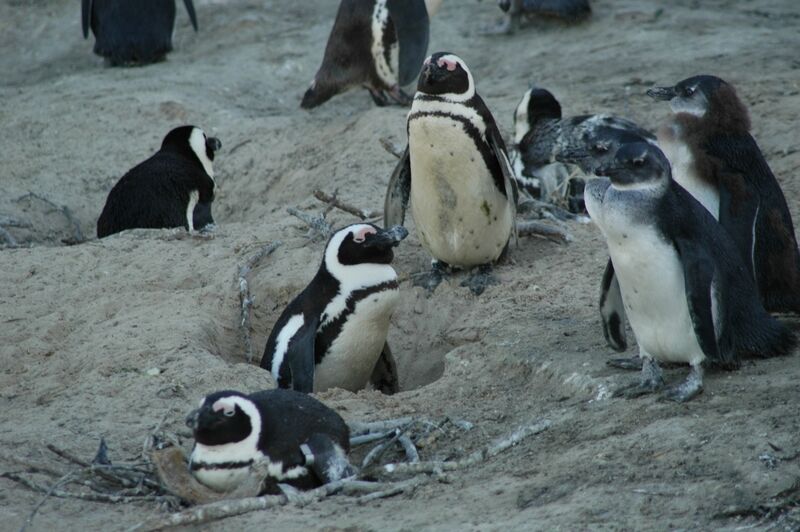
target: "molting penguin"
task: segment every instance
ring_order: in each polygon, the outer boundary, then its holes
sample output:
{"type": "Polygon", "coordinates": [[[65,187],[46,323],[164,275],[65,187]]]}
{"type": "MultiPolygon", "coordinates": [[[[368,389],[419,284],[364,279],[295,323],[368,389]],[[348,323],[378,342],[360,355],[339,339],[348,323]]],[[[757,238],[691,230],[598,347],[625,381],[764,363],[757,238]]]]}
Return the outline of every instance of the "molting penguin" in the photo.
{"type": "Polygon", "coordinates": [[[576,116],[562,119],[562,107],[550,91],[534,86],[525,92],[514,113],[515,145],[512,161],[518,185],[535,198],[556,203],[564,203],[572,213],[586,212],[583,203],[583,191],[586,175],[593,175],[595,161],[604,155],[607,149],[602,142],[588,142],[611,131],[628,136],[628,140],[644,139],[655,144],[655,136],[629,120],[604,114],[576,116]]]}
{"type": "Polygon", "coordinates": [[[357,392],[369,383],[384,393],[396,393],[399,389],[395,363],[386,341],[390,319],[399,299],[397,275],[391,265],[394,248],[408,233],[401,225],[386,231],[371,224],[354,224],[337,231],[327,244],[321,266],[309,285],[287,306],[276,323],[268,339],[260,366],[271,372],[281,388],[289,388],[306,393],[321,391],[335,387],[357,392]]]}
{"type": "Polygon", "coordinates": [[[301,107],[309,109],[322,104],[334,96],[355,86],[362,85],[368,89],[376,105],[385,106],[392,100],[402,105],[407,105],[411,98],[400,88],[415,80],[427,51],[429,32],[429,19],[425,0],[342,0],[327,44],[322,64],[302,99],[301,107]]]}
{"type": "Polygon", "coordinates": [[[519,26],[522,18],[535,16],[559,19],[564,22],[573,23],[583,21],[591,15],[591,8],[588,0],[499,0],[498,5],[506,14],[504,20],[495,28],[488,32],[506,34],[513,32],[515,28],[519,26]]]}
{"type": "Polygon", "coordinates": [[[673,166],[673,177],[707,208],[732,237],[755,281],[766,310],[800,312],[800,257],[792,220],[785,198],[777,181],[754,139],[749,133],[750,123],[748,112],[731,85],[714,76],[702,75],[686,79],[672,87],[659,87],[648,90],[648,94],[656,100],[668,100],[675,117],[658,131],[659,144],[673,166]]]}
{"type": "Polygon", "coordinates": [[[460,58],[450,53],[439,52],[426,59],[407,121],[408,145],[391,177],[386,197],[384,222],[388,225],[403,223],[409,200],[420,241],[434,258],[434,270],[425,283],[431,289],[436,288],[448,266],[464,268],[479,266],[479,271],[463,284],[478,294],[486,287],[490,267],[504,252],[515,228],[517,189],[504,142],[491,113],[477,92],[471,72],[460,58]]]}
{"type": "Polygon", "coordinates": [[[664,384],[658,362],[689,363],[692,371],[686,381],[669,389],[665,397],[678,401],[687,401],[702,391],[703,365],[713,363],[727,368],[736,367],[743,356],[767,357],[786,354],[795,344],[795,337],[765,311],[759,300],[752,280],[728,234],[690,194],[671,179],[669,162],[659,149],[647,143],[624,144],[617,152],[613,162],[598,169],[597,173],[610,177],[591,180],[586,187],[586,204],[591,217],[605,236],[627,314],[638,343],[643,365],[640,383],[618,391],[618,395],[636,396],[660,389],[664,384]]]}
{"type": "Polygon", "coordinates": [[[222,146],[218,139],[206,136],[202,129],[194,126],[183,126],[174,129],[166,135],[158,152],[126,173],[111,190],[97,224],[97,237],[102,238],[127,229],[140,228],[162,228],[183,227],[191,231],[213,224],[211,213],[215,185],[212,163],[215,153],[222,146]]]}
{"type": "MultiPolygon", "coordinates": [[[[96,37],[94,49],[95,53],[106,58],[112,66],[153,63],[162,60],[172,49],[172,38],[176,13],[175,0],[139,0],[135,2],[128,0],[82,0],[82,26],[84,37],[88,38],[89,26],[96,37]]],[[[192,0],[183,0],[193,26],[197,32],[197,20],[192,0]]]]}
{"type": "Polygon", "coordinates": [[[215,490],[224,492],[233,490],[255,473],[267,473],[260,493],[280,494],[278,483],[287,483],[299,489],[308,489],[352,475],[354,471],[345,457],[350,450],[349,428],[338,414],[314,398],[294,391],[277,389],[247,395],[234,391],[222,391],[213,393],[201,400],[200,407],[187,416],[186,423],[193,431],[195,442],[190,458],[189,466],[192,473],[200,482],[215,490]]]}

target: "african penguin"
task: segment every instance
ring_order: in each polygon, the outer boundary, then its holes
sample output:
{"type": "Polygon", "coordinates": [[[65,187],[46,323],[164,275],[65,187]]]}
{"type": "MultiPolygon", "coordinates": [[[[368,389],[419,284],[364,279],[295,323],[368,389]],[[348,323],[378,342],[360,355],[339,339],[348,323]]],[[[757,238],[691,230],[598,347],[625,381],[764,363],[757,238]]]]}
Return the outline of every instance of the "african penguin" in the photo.
{"type": "Polygon", "coordinates": [[[339,414],[312,397],[295,391],[275,389],[246,395],[235,391],[221,391],[210,394],[201,400],[199,407],[187,416],[186,423],[192,430],[195,442],[189,461],[190,470],[197,480],[214,490],[225,492],[233,490],[257,471],[267,473],[260,493],[280,494],[278,483],[285,483],[299,489],[308,489],[352,475],[354,471],[346,458],[350,450],[349,429],[339,414]]]}
{"type": "Polygon", "coordinates": [[[400,88],[415,80],[427,51],[429,32],[429,17],[425,0],[342,0],[326,47],[322,64],[302,99],[301,107],[309,109],[320,105],[336,95],[361,84],[369,91],[376,105],[385,106],[393,101],[406,106],[411,98],[400,88]]]}
{"type": "Polygon", "coordinates": [[[658,141],[673,166],[673,177],[708,209],[732,237],[756,283],[761,300],[768,311],[800,313],[800,257],[791,215],[779,184],[749,131],[750,121],[747,110],[730,84],[715,76],[701,75],[686,79],[672,87],[656,87],[647,92],[654,99],[668,101],[675,116],[658,131],[658,141]]]}
{"type": "Polygon", "coordinates": [[[655,136],[627,119],[604,114],[584,115],[562,118],[562,107],[550,91],[537,87],[531,87],[524,94],[514,113],[515,142],[512,152],[512,164],[519,187],[535,198],[563,205],[572,213],[584,213],[583,190],[586,177],[593,175],[593,162],[604,153],[604,146],[600,143],[588,143],[587,139],[607,130],[630,134],[630,139],[645,139],[655,143],[655,136]]]}
{"type": "Polygon", "coordinates": [[[434,271],[425,282],[429,289],[434,289],[448,266],[467,268],[479,266],[480,271],[463,284],[478,294],[485,288],[487,269],[501,257],[514,231],[517,190],[504,143],[491,112],[477,93],[472,74],[462,59],[448,52],[438,52],[426,59],[407,121],[408,145],[390,179],[386,197],[384,222],[388,225],[403,223],[409,200],[419,239],[434,259],[434,271]]]}
{"type": "MultiPolygon", "coordinates": [[[[153,63],[160,61],[172,50],[172,38],[176,13],[175,0],[82,0],[82,26],[84,37],[87,39],[90,26],[96,40],[94,50],[96,54],[106,58],[112,66],[118,66],[153,63]]],[[[183,0],[195,31],[197,31],[197,20],[192,0],[183,0]]]]}
{"type": "Polygon", "coordinates": [[[558,19],[564,22],[571,23],[583,21],[591,15],[591,8],[588,0],[498,0],[498,5],[505,14],[504,20],[495,28],[491,29],[489,33],[507,34],[512,32],[520,25],[522,17],[542,17],[558,19]]]}
{"type": "Polygon", "coordinates": [[[184,227],[190,231],[199,230],[213,223],[211,212],[215,186],[212,162],[216,151],[220,149],[221,143],[217,138],[207,137],[201,128],[189,125],[175,128],[166,135],[158,152],[126,173],[115,185],[110,192],[97,223],[97,232],[99,239],[127,229],[140,228],[161,228],[184,227]]]}
{"type": "Polygon", "coordinates": [[[390,319],[399,301],[397,274],[391,265],[394,247],[409,234],[401,225],[385,231],[372,224],[359,223],[340,229],[328,241],[319,270],[307,287],[287,306],[276,323],[267,341],[260,366],[271,372],[280,387],[308,393],[322,391],[336,387],[352,391],[363,389],[370,383],[384,393],[395,393],[399,390],[395,363],[386,341],[390,319]]]}
{"type": "Polygon", "coordinates": [[[593,220],[605,237],[627,315],[637,340],[643,364],[640,383],[617,391],[619,395],[632,397],[659,390],[664,384],[658,362],[688,363],[692,369],[686,381],[667,390],[666,398],[685,402],[703,391],[703,365],[710,363],[729,368],[736,367],[743,356],[767,357],[786,354],[795,345],[795,336],[765,311],[759,300],[752,280],[728,234],[688,192],[671,179],[669,162],[658,148],[646,142],[622,144],[611,163],[596,169],[597,174],[608,177],[590,180],[586,186],[586,205],[593,220]]]}

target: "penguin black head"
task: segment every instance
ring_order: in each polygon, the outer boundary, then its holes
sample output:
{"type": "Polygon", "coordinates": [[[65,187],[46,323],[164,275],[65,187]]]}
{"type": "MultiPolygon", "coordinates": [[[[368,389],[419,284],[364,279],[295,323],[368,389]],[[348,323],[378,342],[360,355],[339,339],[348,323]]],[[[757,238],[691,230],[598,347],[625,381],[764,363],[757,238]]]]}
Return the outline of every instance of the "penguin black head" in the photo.
{"type": "Polygon", "coordinates": [[[197,443],[206,446],[213,446],[241,442],[256,434],[256,440],[261,428],[261,417],[255,404],[242,393],[227,390],[210,394],[201,400],[200,407],[189,414],[186,419],[187,426],[193,430],[194,437],[197,443]]]}
{"type": "Polygon", "coordinates": [[[166,151],[170,151],[184,155],[193,154],[203,167],[208,175],[213,178],[214,175],[212,163],[216,152],[221,148],[221,142],[216,137],[207,137],[205,133],[201,128],[190,125],[176,128],[170,131],[164,139],[162,143],[161,150],[166,151]]]}
{"type": "Polygon", "coordinates": [[[613,185],[619,188],[638,188],[644,186],[650,186],[667,182],[670,178],[670,164],[660,149],[647,142],[633,142],[621,145],[617,151],[612,162],[599,166],[595,171],[595,175],[608,177],[613,185]]]}
{"type": "Polygon", "coordinates": [[[669,101],[671,110],[676,114],[687,114],[701,119],[705,122],[719,126],[719,128],[737,131],[748,131],[750,126],[748,113],[745,107],[738,97],[734,88],[722,79],[711,75],[698,75],[686,79],[671,87],[653,87],[647,91],[647,95],[656,100],[669,101]]]}
{"type": "Polygon", "coordinates": [[[536,87],[532,87],[526,91],[517,107],[514,116],[515,136],[515,140],[518,144],[529,130],[537,123],[541,120],[557,120],[562,118],[562,109],[557,99],[546,89],[536,87]]]}
{"type": "Polygon", "coordinates": [[[362,223],[350,225],[336,232],[330,239],[326,247],[324,262],[329,272],[336,277],[346,273],[350,267],[361,265],[389,265],[393,259],[393,253],[392,248],[397,245],[408,235],[408,231],[402,226],[396,226],[387,230],[371,224],[362,223]]]}
{"type": "Polygon", "coordinates": [[[430,95],[442,96],[455,101],[465,101],[473,97],[475,93],[475,88],[472,74],[462,59],[455,55],[448,52],[437,52],[426,59],[423,65],[417,88],[418,92],[430,95]]]}

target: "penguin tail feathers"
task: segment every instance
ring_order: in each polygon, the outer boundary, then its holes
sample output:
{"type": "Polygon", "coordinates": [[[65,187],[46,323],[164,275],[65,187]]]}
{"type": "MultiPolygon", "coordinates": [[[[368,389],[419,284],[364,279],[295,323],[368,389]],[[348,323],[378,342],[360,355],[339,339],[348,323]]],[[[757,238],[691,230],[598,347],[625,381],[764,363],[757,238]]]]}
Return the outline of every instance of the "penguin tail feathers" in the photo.
{"type": "Polygon", "coordinates": [[[798,339],[794,332],[788,329],[785,325],[774,318],[769,316],[767,321],[761,329],[748,336],[745,340],[742,350],[746,356],[753,358],[768,358],[787,355],[792,353],[798,343],[798,339]]]}

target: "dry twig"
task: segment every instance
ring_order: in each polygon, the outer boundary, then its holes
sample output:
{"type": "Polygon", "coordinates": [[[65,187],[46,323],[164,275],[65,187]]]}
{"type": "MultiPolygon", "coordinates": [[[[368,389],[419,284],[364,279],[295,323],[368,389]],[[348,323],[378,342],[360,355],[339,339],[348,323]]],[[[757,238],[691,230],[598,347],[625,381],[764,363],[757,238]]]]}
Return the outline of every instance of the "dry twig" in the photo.
{"type": "Polygon", "coordinates": [[[330,236],[332,229],[331,225],[327,223],[324,215],[319,215],[313,216],[300,211],[297,208],[287,207],[287,213],[303,221],[309,228],[309,234],[306,236],[313,241],[318,235],[326,239],[330,236]]]}
{"type": "Polygon", "coordinates": [[[239,267],[238,274],[238,282],[240,302],[240,315],[241,317],[239,325],[243,342],[245,345],[246,353],[248,362],[252,362],[253,356],[252,342],[250,333],[251,327],[251,310],[254,300],[250,292],[247,276],[251,270],[258,266],[261,260],[269,255],[283,243],[280,241],[275,241],[264,246],[257,252],[247,259],[245,263],[239,267]]]}
{"type": "Polygon", "coordinates": [[[360,209],[345,202],[339,199],[336,194],[330,194],[318,189],[313,191],[314,197],[324,203],[360,218],[362,220],[377,218],[383,215],[377,211],[360,209]]]}
{"type": "Polygon", "coordinates": [[[382,147],[389,153],[395,157],[399,159],[403,156],[403,150],[401,149],[390,140],[385,137],[380,137],[379,141],[382,147]]]}

